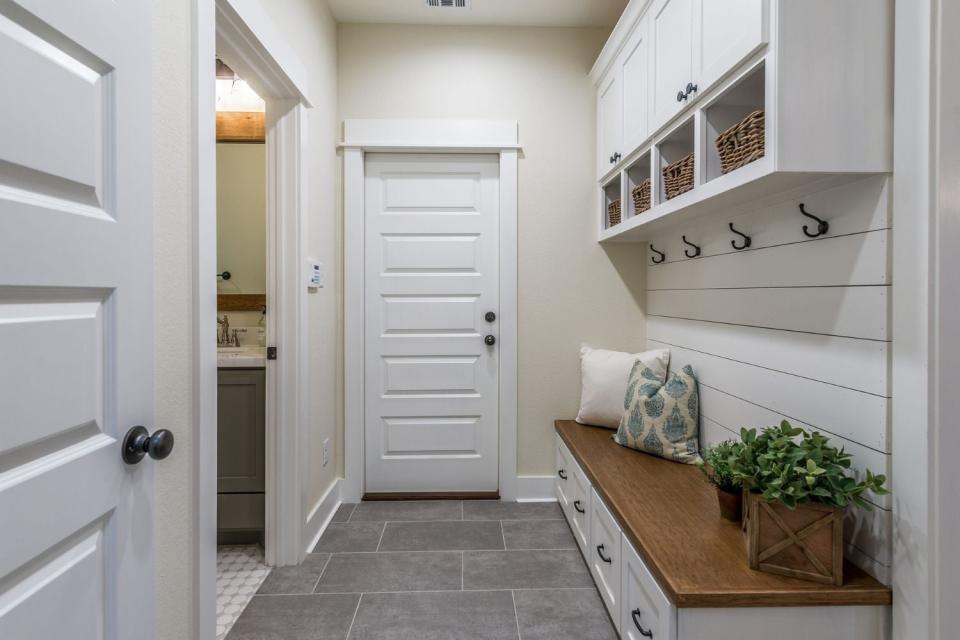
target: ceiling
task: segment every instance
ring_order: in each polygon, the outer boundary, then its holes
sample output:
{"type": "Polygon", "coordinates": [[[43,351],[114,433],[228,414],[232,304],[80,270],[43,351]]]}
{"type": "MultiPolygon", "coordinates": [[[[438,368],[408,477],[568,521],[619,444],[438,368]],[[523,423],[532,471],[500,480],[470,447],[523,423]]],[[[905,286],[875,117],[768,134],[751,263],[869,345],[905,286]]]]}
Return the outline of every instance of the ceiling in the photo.
{"type": "Polygon", "coordinates": [[[470,5],[467,9],[444,8],[427,8],[425,0],[327,0],[336,20],[342,23],[435,24],[458,25],[601,27],[613,27],[626,5],[628,0],[469,0],[470,5]]]}

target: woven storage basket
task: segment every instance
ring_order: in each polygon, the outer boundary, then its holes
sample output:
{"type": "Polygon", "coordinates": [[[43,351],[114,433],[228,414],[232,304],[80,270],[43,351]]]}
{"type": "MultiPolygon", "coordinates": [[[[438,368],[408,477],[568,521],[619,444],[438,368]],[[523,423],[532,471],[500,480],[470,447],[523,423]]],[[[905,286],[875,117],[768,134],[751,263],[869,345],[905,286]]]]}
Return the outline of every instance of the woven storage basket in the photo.
{"type": "Polygon", "coordinates": [[[608,208],[608,226],[612,227],[620,223],[622,218],[621,213],[621,199],[616,199],[609,203],[608,208]]]}
{"type": "Polygon", "coordinates": [[[694,154],[692,153],[680,160],[670,164],[663,168],[662,172],[664,181],[665,198],[669,200],[694,188],[694,154]]]}
{"type": "Polygon", "coordinates": [[[751,113],[742,120],[719,135],[716,140],[716,146],[719,154],[721,166],[721,173],[725,174],[763,157],[765,152],[765,116],[763,110],[758,110],[751,113]]]}
{"type": "Polygon", "coordinates": [[[635,215],[642,213],[650,209],[651,205],[651,180],[648,178],[642,181],[630,191],[633,200],[635,215]]]}

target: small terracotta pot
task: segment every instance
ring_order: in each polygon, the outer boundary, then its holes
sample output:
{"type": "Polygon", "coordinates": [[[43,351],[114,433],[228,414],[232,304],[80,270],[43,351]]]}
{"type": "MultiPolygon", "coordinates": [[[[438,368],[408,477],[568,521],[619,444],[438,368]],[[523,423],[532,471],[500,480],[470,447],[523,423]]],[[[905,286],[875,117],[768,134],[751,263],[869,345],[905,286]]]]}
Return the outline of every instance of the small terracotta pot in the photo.
{"type": "Polygon", "coordinates": [[[742,511],[743,497],[741,492],[731,493],[723,490],[718,487],[716,489],[721,516],[730,521],[740,523],[742,518],[742,511]]]}

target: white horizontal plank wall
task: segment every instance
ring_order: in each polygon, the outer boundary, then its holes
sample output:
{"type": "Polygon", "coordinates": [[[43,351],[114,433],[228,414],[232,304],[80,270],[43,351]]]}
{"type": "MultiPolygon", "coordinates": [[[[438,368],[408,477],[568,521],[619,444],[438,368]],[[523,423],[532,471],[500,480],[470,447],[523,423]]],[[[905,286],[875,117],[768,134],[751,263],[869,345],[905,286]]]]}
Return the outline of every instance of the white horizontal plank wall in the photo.
{"type": "MultiPolygon", "coordinates": [[[[787,201],[753,210],[720,211],[687,227],[650,240],[652,245],[667,254],[665,262],[647,268],[647,331],[649,348],[670,347],[672,370],[691,363],[701,384],[702,440],[707,444],[737,437],[740,427],[764,427],[786,419],[805,429],[822,431],[851,454],[857,475],[865,469],[889,475],[891,455],[890,426],[890,222],[887,178],[872,177],[842,186],[821,185],[819,189],[787,201]],[[808,211],[830,221],[829,233],[813,240],[803,233],[804,224],[813,231],[816,223],[801,214],[797,205],[802,202],[808,211]],[[727,228],[729,223],[752,238],[752,247],[738,252],[730,244],[743,242],[727,228]],[[682,235],[703,249],[700,258],[686,258],[682,235]]],[[[888,584],[891,564],[891,497],[868,495],[874,510],[850,509],[845,529],[848,558],[888,584]]]]}

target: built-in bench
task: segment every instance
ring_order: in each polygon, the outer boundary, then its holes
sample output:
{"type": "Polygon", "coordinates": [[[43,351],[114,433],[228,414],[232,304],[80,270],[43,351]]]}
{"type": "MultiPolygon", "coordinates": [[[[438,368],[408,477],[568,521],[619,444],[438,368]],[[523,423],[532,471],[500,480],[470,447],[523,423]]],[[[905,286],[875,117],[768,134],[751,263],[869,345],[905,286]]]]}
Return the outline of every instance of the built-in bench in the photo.
{"type": "Polygon", "coordinates": [[[758,639],[876,640],[889,637],[891,590],[849,562],[844,569],[844,586],[836,587],[750,570],[740,526],[720,518],[715,491],[706,483],[697,469],[627,449],[613,443],[610,430],[556,420],[556,494],[621,637],[632,639],[697,640],[758,639]]]}

